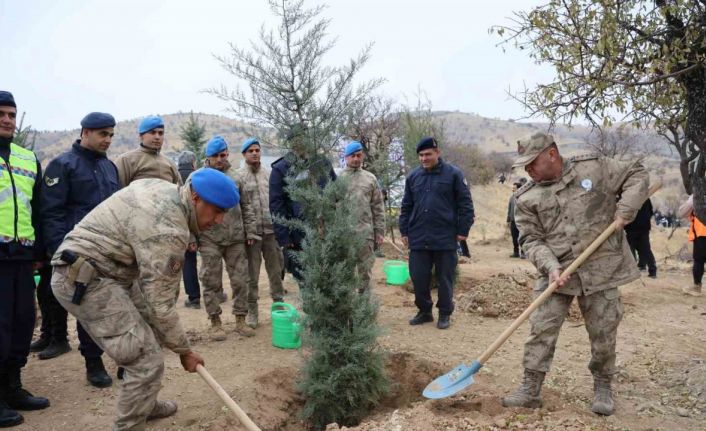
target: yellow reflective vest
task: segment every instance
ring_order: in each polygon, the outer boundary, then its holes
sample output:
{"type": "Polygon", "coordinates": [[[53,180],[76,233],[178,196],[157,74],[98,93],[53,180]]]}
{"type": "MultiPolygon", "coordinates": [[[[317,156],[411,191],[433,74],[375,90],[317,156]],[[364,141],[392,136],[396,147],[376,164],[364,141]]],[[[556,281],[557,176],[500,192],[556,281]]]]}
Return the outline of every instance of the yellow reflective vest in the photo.
{"type": "Polygon", "coordinates": [[[0,243],[16,241],[26,246],[33,246],[35,239],[35,234],[32,222],[32,208],[31,204],[34,184],[37,179],[37,160],[35,154],[31,151],[12,143],[10,147],[9,164],[0,156],[0,243]]]}

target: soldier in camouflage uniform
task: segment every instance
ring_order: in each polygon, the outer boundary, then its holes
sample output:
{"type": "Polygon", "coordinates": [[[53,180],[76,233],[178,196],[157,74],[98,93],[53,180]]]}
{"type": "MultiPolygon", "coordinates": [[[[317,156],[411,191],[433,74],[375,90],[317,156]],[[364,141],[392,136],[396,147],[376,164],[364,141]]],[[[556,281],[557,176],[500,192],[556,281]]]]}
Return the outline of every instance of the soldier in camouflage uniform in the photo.
{"type": "Polygon", "coordinates": [[[588,366],[594,377],[594,396],[592,412],[610,416],[614,410],[611,384],[616,358],[615,350],[617,329],[623,314],[623,308],[617,287],[640,278],[622,228],[633,219],[648,195],[648,173],[639,162],[621,162],[595,155],[578,156],[567,159],[562,159],[552,136],[537,132],[529,140],[517,142],[519,157],[513,166],[524,168],[532,179],[516,192],[515,220],[520,231],[520,244],[541,275],[534,289],[537,295],[555,280],[561,287],[530,316],[531,330],[525,345],[523,365],[525,369],[524,382],[516,392],[502,400],[505,407],[541,407],[540,391],[545,374],[549,371],[559,333],[572,301],[576,296],[590,340],[592,356],[588,366]],[[584,262],[571,277],[561,277],[561,272],[607,228],[614,220],[620,228],[584,262]]]}
{"type": "Polygon", "coordinates": [[[164,140],[164,122],[159,116],[149,116],[142,120],[138,127],[138,131],[140,138],[140,147],[122,154],[116,158],[115,163],[117,167],[121,186],[126,188],[133,180],[152,178],[159,178],[174,184],[183,184],[181,177],[175,164],[168,158],[160,153],[164,140]]]}
{"type": "MultiPolygon", "coordinates": [[[[199,274],[206,311],[211,322],[210,337],[213,341],[223,341],[227,337],[220,318],[221,311],[219,295],[222,290],[222,263],[225,262],[233,294],[233,313],[236,319],[236,332],[244,336],[253,336],[254,332],[246,325],[245,320],[248,310],[248,262],[246,254],[246,245],[251,246],[261,237],[257,234],[256,217],[247,194],[242,192],[240,203],[227,212],[223,223],[201,233],[199,237],[199,249],[201,256],[201,265],[199,274]]],[[[225,173],[236,182],[239,190],[244,190],[242,186],[229,171],[231,165],[228,161],[229,152],[226,141],[221,136],[215,136],[207,144],[205,152],[207,157],[206,166],[225,173]]]]}
{"type": "Polygon", "coordinates": [[[249,277],[248,288],[248,312],[245,324],[254,329],[258,324],[259,275],[263,257],[269,281],[269,291],[273,302],[283,302],[284,290],[281,277],[282,265],[282,252],[275,238],[272,220],[269,207],[269,188],[270,170],[262,166],[260,161],[261,149],[259,141],[255,138],[250,138],[243,143],[241,149],[246,165],[237,171],[236,176],[239,185],[243,187],[241,191],[243,195],[247,195],[247,199],[252,207],[256,220],[256,234],[263,238],[246,247],[249,277]]]}
{"type": "Polygon", "coordinates": [[[77,318],[94,341],[125,371],[118,398],[114,430],[145,430],[145,420],[173,415],[178,407],[173,401],[157,401],[164,367],[161,345],[179,354],[184,370],[195,372],[198,364],[204,364],[203,359],[192,350],[176,310],[176,304],[184,256],[190,236],[223,221],[225,211],[237,204],[239,198],[237,189],[231,180],[221,173],[203,168],[192,175],[190,187],[177,186],[157,179],[139,180],[105,200],[78,223],[61,244],[51,261],[53,267],[52,288],[54,295],[63,307],[77,318]],[[88,287],[80,301],[71,300],[81,285],[88,287]]]}
{"type": "Polygon", "coordinates": [[[357,270],[362,282],[358,293],[362,293],[370,288],[370,282],[373,264],[375,260],[374,253],[374,245],[383,245],[385,227],[383,198],[376,176],[363,169],[362,166],[365,156],[361,142],[353,141],[347,145],[344,152],[346,167],[341,176],[349,181],[348,187],[350,199],[355,203],[354,207],[358,221],[356,231],[365,236],[365,242],[358,255],[358,262],[357,270]]]}

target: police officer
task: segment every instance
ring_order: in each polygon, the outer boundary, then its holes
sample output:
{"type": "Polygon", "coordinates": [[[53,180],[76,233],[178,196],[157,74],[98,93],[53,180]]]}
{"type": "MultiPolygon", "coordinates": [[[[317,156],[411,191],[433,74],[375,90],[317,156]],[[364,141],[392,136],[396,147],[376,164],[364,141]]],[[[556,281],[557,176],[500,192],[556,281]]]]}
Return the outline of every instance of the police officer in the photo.
{"type": "Polygon", "coordinates": [[[148,116],[140,122],[138,129],[141,143],[139,147],[120,155],[115,161],[119,174],[121,185],[126,188],[133,180],[148,178],[159,178],[174,184],[183,184],[177,168],[172,161],[160,153],[164,140],[164,122],[160,116],[148,116]]]}
{"type": "MultiPolygon", "coordinates": [[[[220,317],[221,311],[219,294],[223,291],[222,283],[223,261],[225,262],[233,294],[233,311],[236,321],[236,333],[248,337],[255,335],[252,329],[246,325],[245,320],[248,310],[248,263],[246,253],[246,246],[252,246],[256,240],[262,239],[256,233],[256,217],[249,201],[249,196],[245,193],[240,194],[240,203],[227,212],[222,224],[203,231],[199,237],[199,249],[202,261],[199,275],[201,283],[206,311],[211,323],[210,338],[215,341],[223,341],[226,337],[220,317]]],[[[231,166],[228,160],[229,155],[227,143],[221,136],[214,136],[207,144],[205,150],[206,158],[206,166],[227,174],[230,179],[236,180],[229,172],[231,166]]],[[[242,184],[236,183],[239,190],[243,190],[242,184]]]]}
{"type": "Polygon", "coordinates": [[[271,164],[272,169],[269,186],[270,212],[274,219],[273,223],[276,240],[283,250],[284,267],[298,282],[302,281],[301,269],[300,264],[294,257],[295,253],[302,250],[302,245],[305,235],[302,230],[278,222],[276,218],[287,220],[304,220],[304,213],[300,202],[292,200],[286,188],[290,179],[299,180],[306,180],[311,175],[319,176],[315,180],[322,189],[328,182],[336,180],[336,175],[329,160],[323,156],[316,156],[307,160],[305,153],[305,141],[307,137],[307,128],[299,124],[294,124],[287,133],[286,140],[291,149],[286,155],[271,164]]]}
{"type": "Polygon", "coordinates": [[[349,199],[354,202],[353,208],[356,213],[357,226],[356,231],[365,238],[365,242],[358,255],[358,262],[357,270],[362,282],[358,292],[362,293],[369,289],[372,270],[375,261],[374,252],[375,245],[383,245],[385,226],[383,197],[375,175],[362,168],[365,157],[362,144],[357,141],[352,141],[345,147],[344,152],[346,166],[340,178],[347,178],[349,182],[348,187],[349,199]]]}
{"type": "MultiPolygon", "coordinates": [[[[185,260],[183,270],[183,281],[185,290],[187,297],[185,300],[185,307],[189,308],[200,309],[200,299],[201,295],[197,269],[197,263],[196,242],[190,244],[185,254],[185,260]]],[[[186,183],[189,176],[196,169],[196,157],[193,152],[186,150],[180,153],[178,160],[178,169],[183,183],[186,183]]]]}
{"type": "Polygon", "coordinates": [[[99,346],[125,370],[117,402],[117,417],[112,430],[144,429],[146,420],[169,416],[176,412],[178,406],[172,401],[157,401],[164,369],[164,360],[160,344],[178,354],[185,370],[195,373],[197,365],[205,362],[191,348],[175,307],[178,294],[184,255],[190,236],[222,222],[226,211],[238,204],[239,196],[233,180],[213,169],[201,169],[192,174],[189,186],[179,186],[157,179],[138,180],[113,195],[87,215],[66,237],[53,257],[54,271],[51,286],[57,299],[70,313],[76,317],[99,346]]]}
{"type": "Polygon", "coordinates": [[[432,267],[435,267],[435,276],[438,283],[438,297],[439,319],[436,326],[440,329],[447,329],[450,324],[450,316],[454,310],[453,295],[454,274],[457,263],[457,241],[464,241],[467,237],[474,220],[474,210],[470,191],[462,172],[456,166],[446,163],[441,159],[437,141],[432,137],[424,137],[418,143],[416,149],[421,165],[413,170],[406,179],[399,221],[402,242],[410,248],[409,266],[415,293],[415,304],[419,311],[409,322],[411,326],[433,321],[432,309],[431,286],[432,267]]]}
{"type": "Polygon", "coordinates": [[[46,398],[33,396],[21,386],[21,369],[26,364],[35,322],[33,264],[36,268],[43,259],[40,222],[40,190],[41,166],[33,152],[18,145],[13,142],[16,125],[16,105],[13,95],[6,91],[0,91],[0,427],[9,427],[23,423],[23,417],[15,410],[35,410],[49,407],[49,402],[46,398]]]}
{"type": "MultiPolygon", "coordinates": [[[[47,167],[44,177],[42,195],[43,230],[47,249],[50,256],[54,254],[68,232],[99,204],[120,189],[117,168],[106,156],[114,134],[115,120],[110,114],[94,112],[85,116],[81,122],[81,136],[72,146],[71,150],[60,155],[51,161],[47,167]]],[[[50,345],[38,355],[40,359],[49,359],[70,350],[67,339],[67,311],[54,299],[50,286],[43,300],[47,302],[48,317],[53,335],[50,345]]],[[[113,380],[107,375],[101,357],[102,351],[85,331],[81,324],[77,321],[77,329],[80,342],[79,350],[85,359],[88,381],[95,387],[109,387],[113,380]]]]}
{"type": "Polygon", "coordinates": [[[252,328],[256,328],[258,324],[259,276],[263,258],[264,260],[269,282],[269,291],[273,302],[283,302],[284,291],[281,276],[281,251],[275,238],[269,204],[269,188],[270,170],[261,165],[261,147],[257,138],[249,138],[241,145],[241,152],[245,161],[245,166],[238,170],[236,174],[239,184],[242,185],[241,194],[247,194],[250,203],[256,220],[256,234],[262,239],[254,242],[246,247],[249,279],[248,286],[248,312],[245,323],[252,328]]]}
{"type": "Polygon", "coordinates": [[[520,244],[541,275],[535,287],[537,294],[555,280],[560,287],[530,316],[531,330],[524,349],[524,381],[517,391],[503,399],[503,406],[538,408],[542,403],[540,396],[541,385],[550,367],[558,335],[573,299],[577,297],[591,344],[591,357],[589,368],[594,377],[594,398],[591,409],[598,414],[611,415],[614,410],[611,382],[615,369],[615,348],[617,329],[623,313],[618,286],[637,279],[639,275],[622,229],[634,216],[647,197],[648,174],[639,162],[621,162],[591,154],[562,159],[553,137],[544,133],[536,133],[527,140],[518,141],[518,157],[513,166],[524,168],[532,180],[516,192],[515,220],[520,231],[520,244]],[[570,278],[561,277],[561,272],[614,220],[620,228],[587,259],[570,278]]]}

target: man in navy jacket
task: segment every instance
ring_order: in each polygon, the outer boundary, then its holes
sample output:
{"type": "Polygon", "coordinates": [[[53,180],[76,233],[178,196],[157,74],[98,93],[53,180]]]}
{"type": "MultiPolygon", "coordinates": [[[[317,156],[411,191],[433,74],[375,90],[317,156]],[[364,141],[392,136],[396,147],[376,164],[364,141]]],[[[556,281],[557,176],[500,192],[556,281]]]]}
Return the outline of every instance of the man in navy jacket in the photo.
{"type": "Polygon", "coordinates": [[[417,152],[421,164],[407,176],[399,221],[399,227],[403,242],[410,249],[409,262],[410,272],[415,292],[415,304],[420,311],[410,321],[411,326],[433,321],[432,309],[433,305],[430,288],[433,266],[438,284],[438,297],[439,319],[437,325],[438,329],[447,329],[450,324],[450,316],[454,310],[453,295],[454,274],[457,262],[457,241],[464,241],[467,237],[474,220],[473,204],[469,188],[460,169],[442,161],[436,140],[431,137],[423,137],[417,145],[417,152]]]}
{"type": "MultiPolygon", "coordinates": [[[[120,188],[117,168],[105,155],[111,143],[114,132],[115,120],[110,114],[100,113],[90,113],[81,122],[81,137],[72,146],[71,150],[60,155],[50,162],[45,172],[42,193],[42,222],[48,256],[52,256],[62,242],[66,234],[92,210],[120,188]]],[[[49,343],[38,355],[40,359],[49,359],[60,355],[70,350],[67,339],[67,313],[54,297],[50,287],[44,291],[37,291],[43,318],[48,319],[48,328],[52,335],[43,333],[40,339],[34,345],[35,350],[40,350],[43,340],[49,339],[49,343]]],[[[101,357],[103,352],[88,335],[81,325],[77,321],[77,329],[80,342],[80,350],[85,359],[88,380],[94,387],[109,387],[113,381],[106,372],[101,357]]]]}

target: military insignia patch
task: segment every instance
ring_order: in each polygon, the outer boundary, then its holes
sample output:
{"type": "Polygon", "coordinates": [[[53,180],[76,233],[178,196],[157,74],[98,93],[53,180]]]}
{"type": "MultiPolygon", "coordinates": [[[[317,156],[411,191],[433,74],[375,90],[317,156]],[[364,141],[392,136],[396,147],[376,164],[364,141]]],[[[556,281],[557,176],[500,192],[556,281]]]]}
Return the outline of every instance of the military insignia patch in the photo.
{"type": "Polygon", "coordinates": [[[183,255],[182,257],[174,256],[170,256],[168,260],[167,265],[168,270],[172,272],[173,276],[174,275],[178,274],[181,270],[183,265],[183,255]]]}
{"type": "Polygon", "coordinates": [[[58,177],[54,178],[48,177],[49,176],[45,177],[45,182],[48,187],[51,187],[59,183],[59,179],[58,177]]]}
{"type": "Polygon", "coordinates": [[[586,178],[581,181],[581,186],[584,190],[588,192],[589,191],[592,189],[592,183],[591,179],[586,178]]]}

